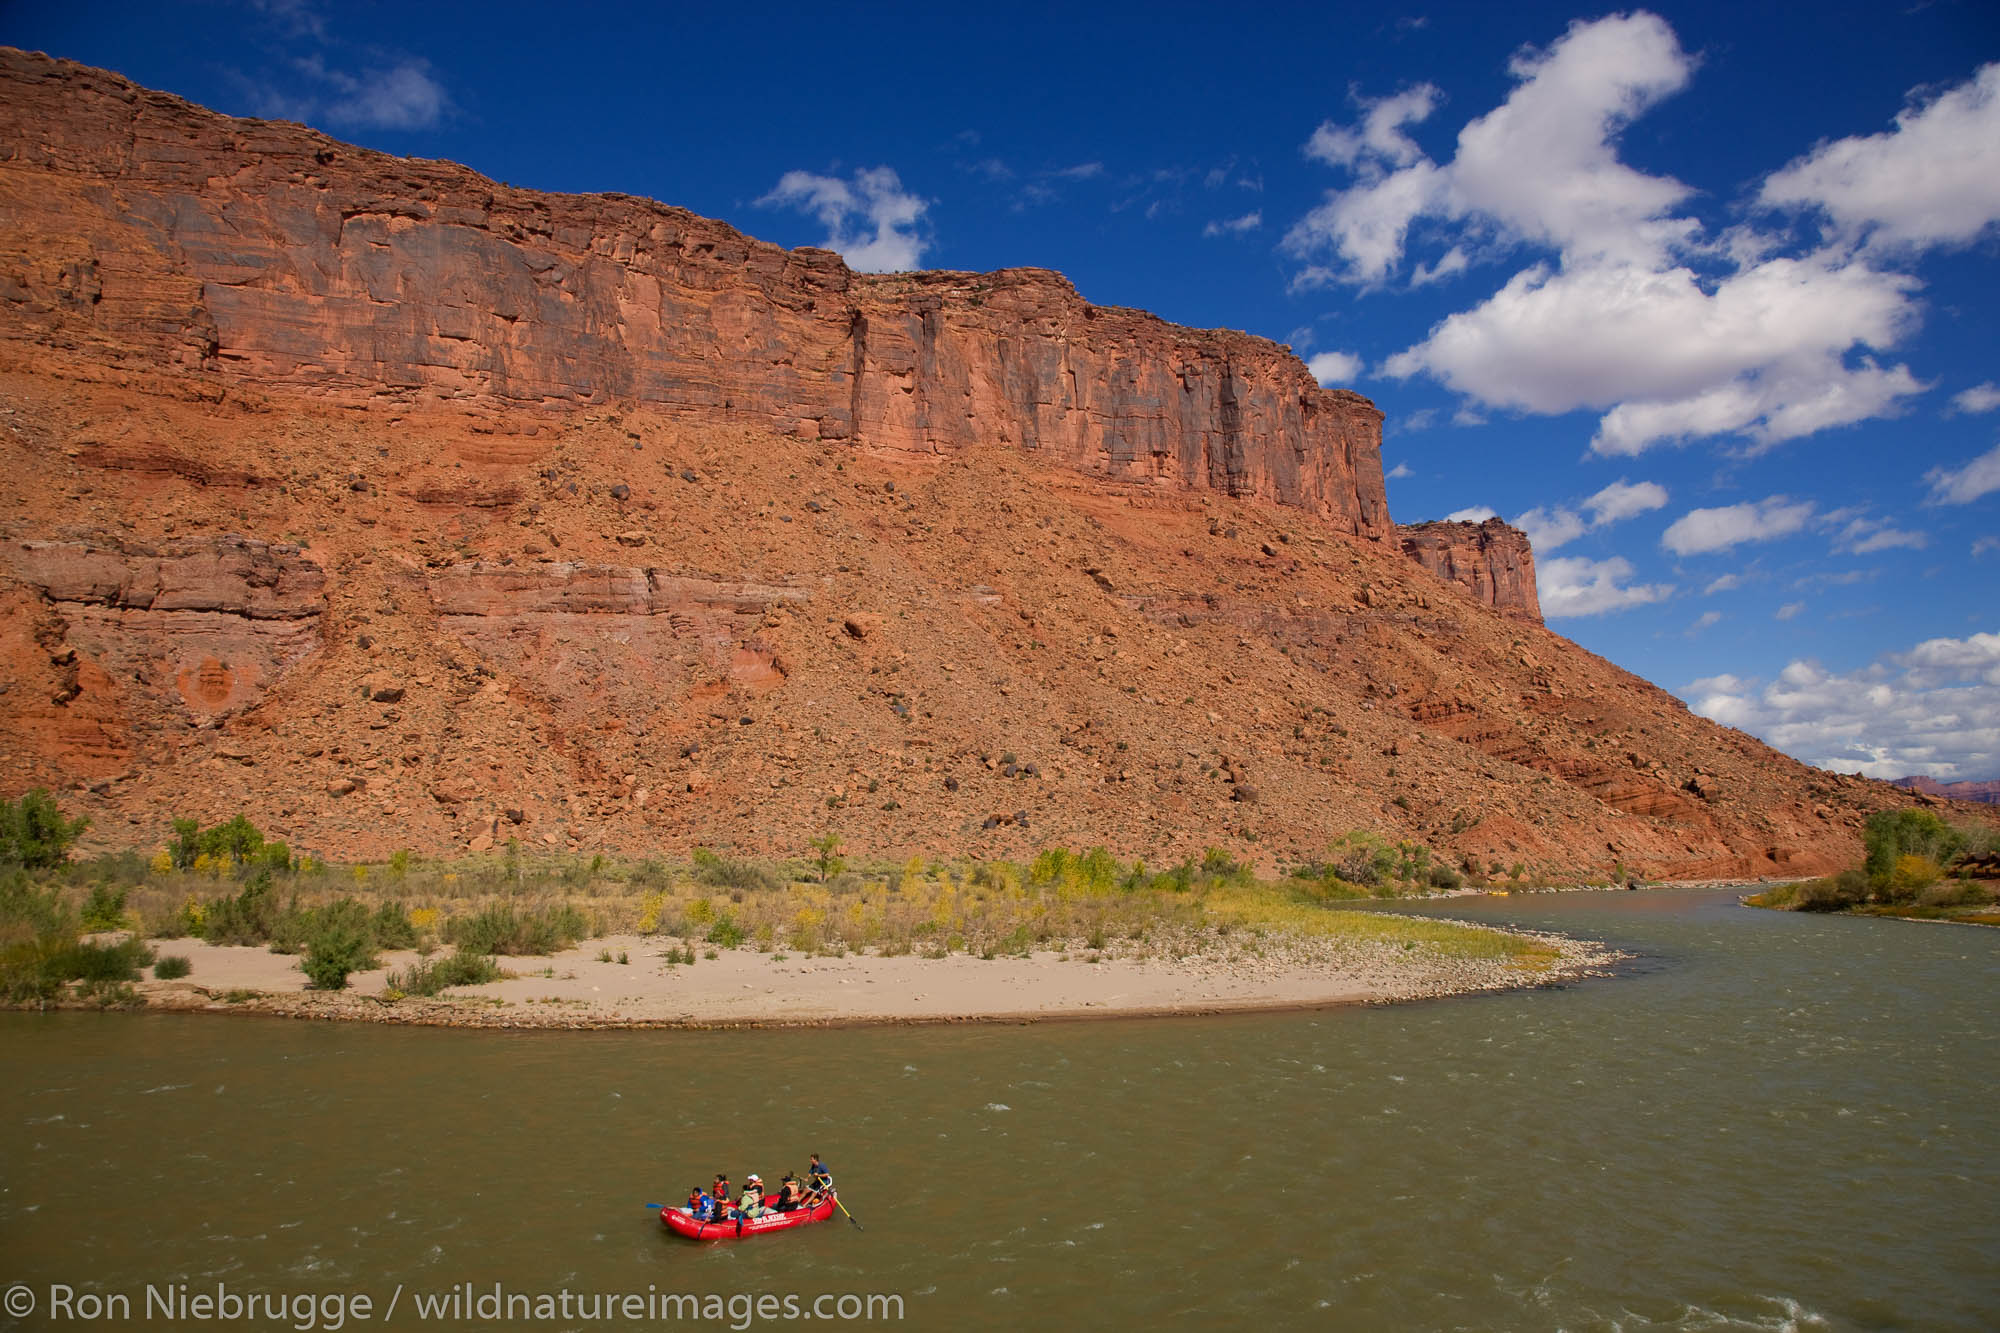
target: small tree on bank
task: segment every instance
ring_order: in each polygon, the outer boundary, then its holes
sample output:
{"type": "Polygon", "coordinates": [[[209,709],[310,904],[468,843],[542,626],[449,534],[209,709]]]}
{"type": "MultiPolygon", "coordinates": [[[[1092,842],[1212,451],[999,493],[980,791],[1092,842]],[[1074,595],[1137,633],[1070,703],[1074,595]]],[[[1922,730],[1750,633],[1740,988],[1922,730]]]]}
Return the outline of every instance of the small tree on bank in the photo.
{"type": "Polygon", "coordinates": [[[46,788],[34,788],[22,795],[18,801],[0,800],[0,866],[13,865],[33,870],[52,869],[67,862],[71,845],[89,825],[88,818],[66,820],[46,788]]]}
{"type": "Polygon", "coordinates": [[[810,846],[815,850],[819,881],[824,884],[833,876],[845,870],[845,862],[839,854],[844,845],[837,834],[830,832],[810,841],[810,846]]]}

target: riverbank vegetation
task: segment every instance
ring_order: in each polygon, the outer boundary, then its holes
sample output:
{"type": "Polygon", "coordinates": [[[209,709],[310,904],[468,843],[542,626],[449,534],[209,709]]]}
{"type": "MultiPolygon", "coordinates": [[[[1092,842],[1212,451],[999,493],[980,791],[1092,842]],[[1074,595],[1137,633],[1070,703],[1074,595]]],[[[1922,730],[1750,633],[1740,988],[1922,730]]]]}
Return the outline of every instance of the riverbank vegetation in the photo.
{"type": "Polygon", "coordinates": [[[2000,839],[1991,828],[1953,824],[1926,810],[1909,808],[1872,814],[1864,830],[1864,863],[1828,877],[1780,885],[1745,899],[1749,904],[1772,909],[1966,921],[1986,925],[2000,925],[1994,870],[1994,854],[2000,850],[2000,839]]]}
{"type": "MultiPolygon", "coordinates": [[[[315,989],[339,989],[391,950],[414,950],[418,959],[390,975],[392,993],[427,995],[504,976],[496,957],[549,954],[612,933],[655,937],[667,958],[688,964],[725,947],[823,956],[860,952],[994,958],[1050,950],[1094,956],[1184,957],[1209,951],[1254,951],[1279,935],[1388,944],[1453,958],[1513,960],[1526,970],[1546,966],[1550,950],[1538,941],[1494,931],[1386,914],[1336,910],[1359,899],[1399,897],[1459,887],[1462,874],[1421,846],[1354,833],[1333,842],[1324,858],[1263,879],[1219,849],[1155,867],[1096,849],[1049,848],[1024,861],[850,861],[836,837],[816,838],[794,861],[750,861],[699,848],[686,860],[533,855],[514,843],[484,855],[437,862],[399,853],[385,862],[339,866],[296,855],[240,817],[208,828],[177,820],[157,851],[14,867],[3,929],[43,950],[119,948],[118,967],[92,960],[89,967],[128,984],[152,957],[140,941],[188,938],[296,955],[315,989]],[[87,946],[92,932],[123,943],[87,946]]],[[[52,970],[9,953],[0,966],[9,1002],[55,996],[84,978],[47,982],[77,961],[52,970]],[[16,972],[40,979],[16,985],[16,972]]]]}

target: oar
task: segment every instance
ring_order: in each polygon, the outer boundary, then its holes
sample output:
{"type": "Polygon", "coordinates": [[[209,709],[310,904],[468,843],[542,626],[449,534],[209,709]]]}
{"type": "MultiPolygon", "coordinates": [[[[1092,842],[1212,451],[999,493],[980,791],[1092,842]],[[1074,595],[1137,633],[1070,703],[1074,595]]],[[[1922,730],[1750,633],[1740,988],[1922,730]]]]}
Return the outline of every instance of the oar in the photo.
{"type": "Polygon", "coordinates": [[[865,1227],[860,1224],[839,1200],[829,1174],[827,1178],[829,1194],[840,1210],[857,1228],[865,1231],[865,1227]]]}

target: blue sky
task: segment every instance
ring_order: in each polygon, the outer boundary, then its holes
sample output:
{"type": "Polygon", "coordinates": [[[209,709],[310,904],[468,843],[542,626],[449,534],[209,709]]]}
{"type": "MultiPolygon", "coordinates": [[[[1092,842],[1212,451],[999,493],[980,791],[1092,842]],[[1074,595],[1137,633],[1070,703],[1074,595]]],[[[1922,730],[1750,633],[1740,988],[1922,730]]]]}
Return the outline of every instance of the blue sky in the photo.
{"type": "Polygon", "coordinates": [[[1980,2],[1797,6],[1670,4],[1629,11],[1523,5],[949,7],[471,7],[285,2],[132,6],[72,3],[0,7],[0,40],[86,61],[230,113],[284,116],[386,151],[457,160],[519,186],[648,194],[784,244],[832,244],[860,268],[1055,267],[1091,299],[1289,341],[1327,382],[1359,389],[1383,405],[1391,507],[1400,522],[1492,510],[1535,534],[1548,623],[1588,647],[1808,761],[1879,776],[2000,777],[2000,8],[1980,2]]]}

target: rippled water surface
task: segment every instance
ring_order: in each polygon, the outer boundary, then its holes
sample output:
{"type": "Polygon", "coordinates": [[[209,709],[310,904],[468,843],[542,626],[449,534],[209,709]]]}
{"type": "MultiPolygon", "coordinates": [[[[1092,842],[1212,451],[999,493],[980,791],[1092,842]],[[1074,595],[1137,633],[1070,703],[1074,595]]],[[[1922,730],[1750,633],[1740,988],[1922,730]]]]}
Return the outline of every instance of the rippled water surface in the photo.
{"type": "MultiPolygon", "coordinates": [[[[902,1295],[906,1327],[1332,1327],[1346,1329],[1988,1329],[2000,1327],[2000,1053],[1993,1031],[2000,932],[1762,913],[1712,891],[1455,900],[1440,913],[1592,934],[1639,955],[1625,976],[1561,990],[1383,1008],[1217,1019],[814,1032],[501,1034],[172,1016],[0,1015],[0,1283],[24,1282],[43,1304],[18,1327],[46,1327],[49,1284],[134,1298],[153,1285],[373,1296],[375,1324],[400,1283],[399,1326],[415,1325],[413,1297],[472,1282],[477,1290],[902,1295]],[[643,1203],[676,1199],[716,1171],[801,1169],[811,1149],[825,1154],[863,1231],[840,1222],[737,1245],[699,1247],[665,1235],[643,1203]]],[[[569,1319],[521,1327],[636,1327],[647,1321],[569,1319]]]]}

